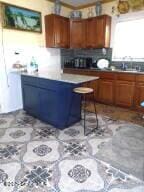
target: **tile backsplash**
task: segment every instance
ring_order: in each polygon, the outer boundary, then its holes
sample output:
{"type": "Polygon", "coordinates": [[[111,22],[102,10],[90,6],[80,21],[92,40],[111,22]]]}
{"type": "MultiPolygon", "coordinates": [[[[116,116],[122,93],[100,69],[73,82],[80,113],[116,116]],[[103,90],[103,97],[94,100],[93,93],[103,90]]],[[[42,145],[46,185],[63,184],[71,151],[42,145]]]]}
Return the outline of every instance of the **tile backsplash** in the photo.
{"type": "Polygon", "coordinates": [[[81,57],[85,58],[87,57],[92,58],[93,62],[99,60],[97,59],[105,58],[111,61],[112,55],[112,49],[111,48],[107,49],[104,50],[105,52],[104,54],[103,50],[104,49],[61,49],[61,62],[63,67],[65,60],[70,60],[74,58],[81,57]]]}
{"type": "MultiPolygon", "coordinates": [[[[64,62],[67,60],[70,60],[77,57],[88,57],[92,58],[93,62],[96,61],[101,58],[105,58],[109,60],[111,66],[115,66],[116,68],[120,69],[122,64],[122,61],[112,61],[112,48],[108,48],[107,47],[105,55],[103,52],[103,49],[61,49],[61,59],[62,67],[64,66],[64,62]]],[[[125,64],[126,64],[128,68],[131,68],[131,66],[134,68],[138,67],[139,66],[141,70],[143,70],[144,72],[144,62],[134,62],[133,60],[132,65],[131,64],[131,62],[126,62],[125,60],[125,64]]]]}

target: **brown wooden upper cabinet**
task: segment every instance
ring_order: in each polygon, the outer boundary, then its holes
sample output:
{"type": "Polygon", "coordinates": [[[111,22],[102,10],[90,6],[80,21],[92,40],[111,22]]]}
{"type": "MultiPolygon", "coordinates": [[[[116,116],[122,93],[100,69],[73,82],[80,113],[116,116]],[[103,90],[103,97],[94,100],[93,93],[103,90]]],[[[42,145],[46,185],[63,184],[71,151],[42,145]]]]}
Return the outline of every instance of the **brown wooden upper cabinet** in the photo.
{"type": "Polygon", "coordinates": [[[50,15],[45,16],[45,20],[46,40],[46,47],[50,47],[67,48],[71,47],[72,48],[106,48],[110,47],[111,26],[111,17],[107,15],[104,15],[91,18],[87,19],[71,19],[69,22],[69,19],[64,17],[52,14],[50,15]]]}
{"type": "Polygon", "coordinates": [[[73,48],[85,48],[86,46],[86,20],[78,19],[79,20],[74,19],[72,20],[70,20],[70,47],[73,48]]]}
{"type": "Polygon", "coordinates": [[[89,48],[106,48],[110,47],[111,28],[111,17],[107,15],[101,15],[103,16],[98,16],[93,18],[87,19],[86,26],[86,47],[89,48]]]}
{"type": "Polygon", "coordinates": [[[50,47],[65,48],[69,48],[69,28],[70,30],[69,23],[69,19],[64,17],[52,14],[50,15],[45,16],[45,24],[46,40],[46,47],[50,47]]]}
{"type": "Polygon", "coordinates": [[[86,47],[89,48],[95,48],[96,44],[96,16],[95,18],[91,18],[87,19],[86,24],[86,47]]]}

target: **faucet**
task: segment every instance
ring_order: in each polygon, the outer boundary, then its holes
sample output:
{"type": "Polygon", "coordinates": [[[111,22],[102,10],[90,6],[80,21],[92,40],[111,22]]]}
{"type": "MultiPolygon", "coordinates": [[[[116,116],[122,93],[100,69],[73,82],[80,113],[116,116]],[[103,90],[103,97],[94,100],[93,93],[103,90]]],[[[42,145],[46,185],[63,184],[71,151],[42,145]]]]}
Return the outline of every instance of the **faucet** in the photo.
{"type": "Polygon", "coordinates": [[[122,59],[122,69],[125,70],[126,70],[127,66],[125,63],[126,56],[125,55],[122,59]]]}
{"type": "Polygon", "coordinates": [[[130,55],[129,57],[131,68],[132,70],[133,68],[133,59],[130,55]]]}

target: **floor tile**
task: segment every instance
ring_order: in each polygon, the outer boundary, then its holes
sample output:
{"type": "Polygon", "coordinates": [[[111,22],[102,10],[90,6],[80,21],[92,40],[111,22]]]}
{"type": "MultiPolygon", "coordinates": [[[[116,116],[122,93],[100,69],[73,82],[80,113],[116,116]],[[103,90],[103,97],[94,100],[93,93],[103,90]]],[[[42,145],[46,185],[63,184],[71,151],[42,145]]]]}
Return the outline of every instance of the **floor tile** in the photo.
{"type": "Polygon", "coordinates": [[[59,167],[60,172],[61,176],[59,181],[58,184],[60,191],[65,192],[72,191],[70,192],[85,191],[104,191],[105,185],[105,181],[104,181],[102,176],[99,174],[98,170],[98,166],[97,162],[93,159],[88,158],[84,158],[86,159],[78,160],[67,159],[60,162],[58,167],[59,167]]]}
{"type": "Polygon", "coordinates": [[[0,163],[8,163],[13,162],[17,161],[15,162],[20,162],[26,150],[26,145],[24,144],[10,143],[8,144],[0,144],[0,163]]]}
{"type": "Polygon", "coordinates": [[[51,127],[37,127],[39,128],[34,128],[33,131],[32,136],[32,140],[44,140],[42,141],[47,140],[52,138],[55,139],[58,137],[59,131],[58,129],[51,127]]]}
{"type": "Polygon", "coordinates": [[[144,182],[142,182],[142,181],[135,178],[130,175],[125,174],[124,172],[118,171],[116,175],[112,179],[106,191],[107,192],[143,192],[144,190],[144,182]]]}
{"type": "Polygon", "coordinates": [[[46,142],[40,141],[33,141],[28,143],[27,147],[27,151],[24,156],[23,159],[23,161],[27,163],[39,161],[44,161],[49,162],[51,163],[56,161],[60,158],[59,143],[58,141],[54,140],[50,140],[48,141],[44,141],[46,142]]]}
{"type": "Polygon", "coordinates": [[[8,129],[4,129],[6,130],[2,133],[4,134],[1,134],[0,139],[0,143],[13,142],[26,142],[30,141],[31,137],[31,134],[33,130],[32,128],[26,129],[28,128],[10,128],[8,129]]]}
{"type": "MultiPolygon", "coordinates": [[[[132,174],[139,178],[143,179],[144,168],[143,158],[144,160],[144,131],[143,127],[134,124],[116,120],[106,116],[98,115],[99,121],[99,129],[85,137],[84,135],[83,121],[80,122],[64,130],[59,130],[26,114],[24,111],[18,111],[5,115],[0,115],[0,191],[9,192],[81,192],[144,192],[144,185],[142,181],[130,176],[132,174]],[[3,185],[5,181],[11,182],[8,187],[3,185]]],[[[87,121],[88,129],[90,130],[95,127],[95,116],[92,114],[88,114],[87,121]]]]}
{"type": "Polygon", "coordinates": [[[44,162],[36,162],[38,163],[34,163],[24,164],[22,168],[19,172],[16,177],[16,180],[18,184],[15,188],[15,190],[20,192],[25,191],[23,192],[30,191],[47,191],[50,189],[54,188],[56,177],[57,172],[54,169],[52,165],[49,165],[44,162]]]}
{"type": "Polygon", "coordinates": [[[21,168],[21,165],[18,163],[10,163],[8,164],[0,164],[0,191],[3,192],[11,192],[14,188],[16,184],[15,182],[15,178],[17,174],[21,168]]]}

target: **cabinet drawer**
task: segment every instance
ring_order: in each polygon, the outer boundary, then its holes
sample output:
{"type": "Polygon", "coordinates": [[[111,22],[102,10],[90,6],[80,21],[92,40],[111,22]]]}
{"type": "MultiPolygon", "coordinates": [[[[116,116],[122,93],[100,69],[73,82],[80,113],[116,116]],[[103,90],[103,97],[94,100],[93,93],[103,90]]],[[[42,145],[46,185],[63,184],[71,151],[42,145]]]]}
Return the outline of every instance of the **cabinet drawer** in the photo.
{"type": "Polygon", "coordinates": [[[115,78],[115,73],[107,72],[102,72],[98,73],[100,74],[100,76],[101,79],[114,80],[115,78]]]}
{"type": "Polygon", "coordinates": [[[135,82],[136,75],[134,74],[130,74],[126,73],[126,74],[121,73],[116,75],[117,80],[126,81],[135,82]]]}
{"type": "Polygon", "coordinates": [[[21,77],[22,83],[23,81],[25,85],[26,84],[34,86],[38,86],[39,80],[39,78],[26,75],[22,75],[21,77]]]}
{"type": "Polygon", "coordinates": [[[88,75],[90,76],[94,76],[99,77],[100,75],[100,73],[96,71],[89,71],[88,75]]]}

